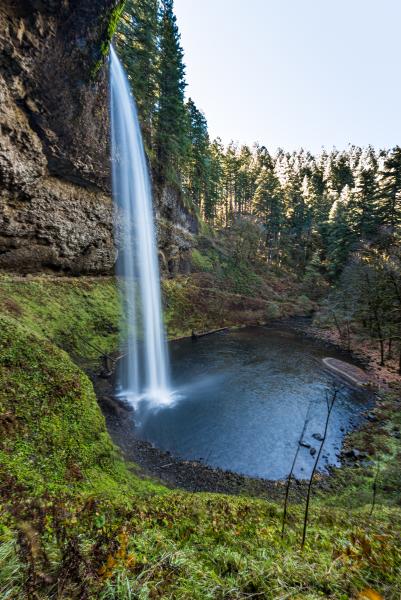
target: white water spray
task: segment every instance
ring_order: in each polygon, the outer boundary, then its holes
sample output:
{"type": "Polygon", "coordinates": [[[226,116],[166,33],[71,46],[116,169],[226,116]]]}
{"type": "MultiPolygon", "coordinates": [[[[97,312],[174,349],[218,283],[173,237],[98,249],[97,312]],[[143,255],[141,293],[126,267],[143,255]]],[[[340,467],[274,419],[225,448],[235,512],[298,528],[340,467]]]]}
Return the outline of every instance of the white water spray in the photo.
{"type": "Polygon", "coordinates": [[[116,238],[118,242],[117,274],[119,279],[124,312],[126,332],[123,345],[124,356],[119,362],[119,394],[133,404],[143,399],[155,404],[169,404],[171,399],[167,349],[162,317],[160,290],[160,280],[154,224],[151,187],[136,107],[127,77],[114,49],[110,47],[110,104],[112,140],[112,178],[116,217],[116,238]]]}

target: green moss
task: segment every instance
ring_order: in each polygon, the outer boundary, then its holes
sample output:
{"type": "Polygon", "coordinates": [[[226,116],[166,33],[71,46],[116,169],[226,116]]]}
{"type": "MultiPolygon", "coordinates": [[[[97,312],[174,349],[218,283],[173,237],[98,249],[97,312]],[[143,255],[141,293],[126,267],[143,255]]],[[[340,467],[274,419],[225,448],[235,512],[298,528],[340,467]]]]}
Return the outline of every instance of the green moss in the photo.
{"type": "Polygon", "coordinates": [[[121,0],[104,19],[106,24],[100,42],[100,58],[95,64],[92,70],[91,77],[95,78],[103,63],[104,59],[109,53],[110,45],[117,28],[119,20],[123,12],[126,0],[121,0]]]}
{"type": "Polygon", "coordinates": [[[305,314],[312,312],[314,305],[310,298],[305,295],[306,294],[302,294],[298,296],[296,300],[297,304],[297,308],[305,314]]]}
{"type": "Polygon", "coordinates": [[[96,358],[103,352],[114,350],[118,347],[118,328],[121,316],[118,291],[114,278],[48,278],[44,277],[26,278],[14,278],[2,275],[0,279],[0,303],[3,307],[3,312],[15,318],[32,331],[47,338],[75,356],[89,358],[96,358]]]}
{"type": "Polygon", "coordinates": [[[163,281],[164,305],[164,316],[167,329],[170,338],[189,336],[192,331],[199,332],[215,329],[224,326],[241,324],[241,319],[247,318],[248,314],[241,310],[236,312],[235,306],[238,302],[237,296],[223,289],[219,279],[213,278],[208,282],[210,287],[201,286],[191,277],[182,276],[163,281]]]}
{"type": "Polygon", "coordinates": [[[269,302],[267,306],[266,315],[266,320],[274,319],[278,319],[282,316],[282,312],[281,308],[279,304],[275,302],[269,302]]]}

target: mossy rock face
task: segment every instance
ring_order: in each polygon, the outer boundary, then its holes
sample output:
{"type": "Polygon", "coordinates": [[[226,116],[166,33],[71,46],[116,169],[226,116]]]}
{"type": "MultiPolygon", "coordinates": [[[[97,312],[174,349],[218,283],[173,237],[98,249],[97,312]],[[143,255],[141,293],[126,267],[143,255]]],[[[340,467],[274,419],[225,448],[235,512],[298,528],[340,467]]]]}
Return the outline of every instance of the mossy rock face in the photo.
{"type": "Polygon", "coordinates": [[[123,12],[126,0],[118,0],[117,4],[105,14],[104,21],[104,30],[100,42],[100,58],[95,64],[92,70],[92,77],[95,77],[102,66],[104,58],[108,55],[111,43],[114,35],[117,29],[118,23],[123,12]]]}
{"type": "Polygon", "coordinates": [[[4,314],[16,319],[27,328],[66,350],[75,357],[98,358],[102,353],[116,350],[119,342],[119,329],[121,314],[118,291],[114,278],[50,278],[46,277],[24,278],[13,278],[9,276],[0,276],[0,301],[4,314]]]}

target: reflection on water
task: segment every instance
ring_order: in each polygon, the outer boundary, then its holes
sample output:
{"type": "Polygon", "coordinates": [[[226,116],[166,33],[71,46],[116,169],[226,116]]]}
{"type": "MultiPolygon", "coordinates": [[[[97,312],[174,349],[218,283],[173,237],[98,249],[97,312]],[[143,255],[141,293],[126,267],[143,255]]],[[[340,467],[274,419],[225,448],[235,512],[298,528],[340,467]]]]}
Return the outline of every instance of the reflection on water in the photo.
{"type": "MultiPolygon", "coordinates": [[[[308,412],[308,423],[303,441],[318,451],[320,443],[316,438],[323,433],[326,414],[326,391],[331,389],[334,381],[331,374],[323,369],[321,359],[326,356],[339,357],[338,353],[328,350],[318,343],[311,342],[292,331],[261,327],[243,329],[202,338],[196,341],[184,340],[171,344],[173,379],[177,391],[174,406],[151,411],[143,407],[138,410],[136,417],[139,436],[156,446],[184,459],[201,460],[210,465],[252,476],[276,479],[287,477],[308,412]]],[[[338,464],[338,455],[344,434],[358,421],[367,401],[366,396],[345,387],[337,382],[341,391],[331,416],[328,434],[319,468],[338,464]]],[[[308,477],[314,462],[310,448],[301,447],[294,475],[299,478],[308,477]]]]}

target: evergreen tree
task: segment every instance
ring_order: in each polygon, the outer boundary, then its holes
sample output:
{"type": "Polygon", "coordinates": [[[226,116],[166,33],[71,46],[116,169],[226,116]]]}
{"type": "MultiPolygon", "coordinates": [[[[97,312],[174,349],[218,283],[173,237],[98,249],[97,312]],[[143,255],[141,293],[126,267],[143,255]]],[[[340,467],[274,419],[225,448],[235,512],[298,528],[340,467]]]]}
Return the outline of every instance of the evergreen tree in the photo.
{"type": "Polygon", "coordinates": [[[305,201],[302,185],[301,174],[297,167],[291,174],[285,186],[283,185],[286,220],[286,224],[289,240],[289,256],[292,263],[304,269],[308,258],[309,248],[309,243],[312,223],[311,218],[312,213],[305,201]]]}
{"type": "Polygon", "coordinates": [[[331,182],[333,189],[340,193],[346,185],[350,187],[348,188],[352,188],[354,184],[354,179],[350,164],[350,156],[347,152],[342,152],[336,154],[335,158],[332,164],[331,175],[331,182]]]}
{"type": "Polygon", "coordinates": [[[173,0],[162,0],[162,7],[160,29],[160,45],[157,78],[158,98],[156,113],[155,142],[157,165],[157,179],[160,184],[170,182],[180,185],[180,172],[183,167],[188,147],[186,110],[184,104],[185,76],[185,68],[183,62],[183,51],[180,44],[180,36],[176,22],[176,18],[173,11],[173,0]]]}
{"type": "Polygon", "coordinates": [[[352,229],[350,221],[350,206],[352,203],[352,193],[349,186],[345,186],[340,194],[333,204],[329,216],[329,225],[328,246],[327,250],[330,275],[335,278],[339,275],[344,267],[356,241],[355,233],[352,229]]]}
{"type": "Polygon", "coordinates": [[[252,167],[253,163],[253,158],[251,150],[246,144],[240,148],[238,157],[239,167],[236,185],[236,209],[240,215],[246,214],[250,212],[253,197],[255,190],[254,172],[252,167]]]}
{"type": "Polygon", "coordinates": [[[351,207],[351,218],[353,222],[353,228],[359,239],[364,240],[371,239],[375,236],[377,228],[377,223],[375,207],[378,193],[377,184],[377,179],[375,165],[369,158],[365,160],[361,160],[355,172],[355,185],[351,207]]]}
{"type": "Polygon", "coordinates": [[[279,181],[272,169],[263,166],[256,183],[256,190],[254,198],[254,210],[256,215],[260,217],[263,223],[265,231],[265,243],[267,251],[267,257],[269,262],[275,260],[279,255],[279,249],[280,235],[283,219],[283,214],[282,193],[279,181]]]}
{"type": "Polygon", "coordinates": [[[153,121],[156,103],[156,94],[157,60],[158,52],[157,43],[158,21],[158,0],[127,0],[118,27],[116,38],[118,52],[127,72],[137,104],[139,117],[141,123],[143,135],[148,154],[151,150],[153,121]]]}
{"type": "MultiPolygon", "coordinates": [[[[220,215],[219,207],[221,207],[223,195],[224,195],[223,172],[223,161],[224,149],[220,138],[218,138],[212,142],[209,149],[210,153],[210,165],[209,174],[208,193],[205,199],[204,212],[204,216],[208,221],[213,222],[220,215]]],[[[220,226],[223,223],[219,222],[220,226]]]]}
{"type": "Polygon", "coordinates": [[[268,169],[273,169],[274,167],[272,158],[270,154],[265,146],[259,146],[259,144],[255,144],[254,148],[255,164],[255,168],[257,173],[264,167],[268,169]]]}
{"type": "Polygon", "coordinates": [[[378,198],[377,203],[377,214],[380,226],[386,228],[391,238],[397,234],[397,229],[401,224],[401,147],[397,146],[391,152],[384,161],[383,168],[380,173],[378,198]]]}
{"type": "Polygon", "coordinates": [[[239,162],[237,156],[237,147],[234,142],[230,142],[224,154],[223,163],[224,187],[224,203],[225,225],[226,227],[233,223],[236,215],[235,211],[236,203],[236,191],[237,177],[239,169],[239,162]]]}
{"type": "Polygon", "coordinates": [[[188,132],[189,146],[185,169],[186,175],[186,180],[184,185],[188,194],[194,203],[200,208],[202,204],[208,203],[208,199],[210,183],[210,170],[211,164],[210,149],[210,145],[206,119],[203,113],[198,110],[190,97],[186,105],[188,124],[188,132]]]}

